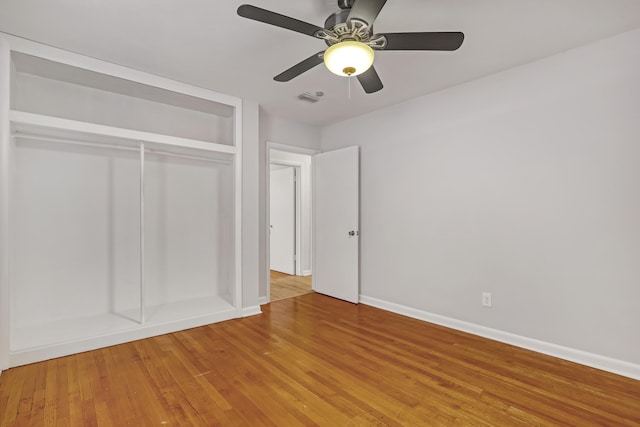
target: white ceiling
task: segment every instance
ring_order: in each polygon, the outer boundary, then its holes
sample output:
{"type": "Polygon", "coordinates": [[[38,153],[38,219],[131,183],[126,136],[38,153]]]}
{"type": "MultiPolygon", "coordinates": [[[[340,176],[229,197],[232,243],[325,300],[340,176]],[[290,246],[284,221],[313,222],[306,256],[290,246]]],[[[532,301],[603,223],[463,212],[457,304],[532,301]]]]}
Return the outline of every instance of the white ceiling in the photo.
{"type": "MultiPolygon", "coordinates": [[[[327,46],[320,40],[239,17],[235,11],[243,0],[0,0],[0,31],[141,70],[259,102],[266,110],[282,117],[305,123],[320,125],[338,121],[500,71],[623,32],[640,27],[640,0],[389,0],[375,23],[376,32],[437,31],[463,31],[466,40],[456,52],[380,52],[376,54],[375,66],[385,86],[381,92],[366,95],[354,78],[348,99],[348,79],[333,75],[321,65],[287,83],[274,82],[272,77],[327,46]],[[298,93],[324,91],[323,99],[315,104],[297,100],[298,93]]],[[[251,4],[322,26],[326,17],[338,9],[336,0],[245,0],[251,4]]]]}

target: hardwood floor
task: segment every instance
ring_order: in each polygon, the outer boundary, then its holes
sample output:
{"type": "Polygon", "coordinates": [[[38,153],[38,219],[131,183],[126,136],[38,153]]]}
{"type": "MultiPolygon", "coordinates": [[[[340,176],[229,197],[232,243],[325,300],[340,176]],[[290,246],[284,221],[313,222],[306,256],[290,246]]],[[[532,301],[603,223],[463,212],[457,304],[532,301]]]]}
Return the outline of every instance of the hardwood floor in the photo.
{"type": "Polygon", "coordinates": [[[270,272],[270,283],[271,287],[270,294],[270,300],[271,302],[303,295],[312,292],[312,276],[294,276],[272,270],[270,272]]]}
{"type": "Polygon", "coordinates": [[[601,425],[612,426],[640,426],[640,382],[362,305],[355,305],[313,293],[264,305],[262,315],[220,323],[12,369],[0,375],[0,425],[5,426],[139,426],[170,425],[201,426],[392,425],[427,426],[601,425]]]}

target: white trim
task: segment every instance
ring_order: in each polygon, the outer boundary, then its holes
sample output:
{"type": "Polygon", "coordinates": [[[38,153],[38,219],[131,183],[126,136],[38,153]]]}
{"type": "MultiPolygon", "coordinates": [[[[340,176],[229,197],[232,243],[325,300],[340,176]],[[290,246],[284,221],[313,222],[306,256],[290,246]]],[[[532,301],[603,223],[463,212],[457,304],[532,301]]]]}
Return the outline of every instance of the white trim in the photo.
{"type": "MultiPolygon", "coordinates": [[[[296,230],[295,244],[296,250],[295,275],[300,276],[306,276],[311,275],[311,270],[303,270],[303,260],[305,257],[302,252],[302,244],[304,229],[307,227],[311,228],[313,220],[312,211],[309,212],[310,219],[309,224],[303,223],[302,219],[303,203],[302,205],[303,187],[303,171],[311,167],[313,156],[320,152],[315,150],[277,143],[267,142],[267,170],[266,219],[267,230],[270,230],[270,166],[274,164],[278,165],[295,167],[296,173],[295,191],[296,191],[296,230]],[[309,156],[311,160],[309,164],[302,161],[290,160],[271,160],[271,150],[287,153],[309,156]]],[[[270,293],[270,233],[267,231],[267,264],[268,284],[267,289],[269,295],[270,293]]],[[[312,251],[313,238],[308,243],[312,251]]],[[[313,173],[309,173],[311,180],[313,173]]],[[[312,198],[311,193],[308,197],[312,198]]],[[[313,261],[309,258],[309,262],[313,261]]]]}
{"type": "Polygon", "coordinates": [[[250,316],[262,314],[262,312],[260,306],[258,305],[259,306],[246,307],[242,309],[242,317],[248,317],[250,316]]]}
{"type": "Polygon", "coordinates": [[[0,97],[0,370],[5,370],[9,368],[9,355],[10,326],[9,303],[9,252],[10,226],[9,222],[10,162],[9,157],[11,156],[9,115],[10,103],[10,78],[11,72],[10,49],[8,42],[0,37],[0,93],[4,95],[0,97]]]}
{"type": "Polygon", "coordinates": [[[142,326],[145,322],[146,296],[145,267],[145,146],[143,142],[141,142],[139,147],[140,163],[139,199],[139,207],[140,211],[139,216],[139,246],[140,244],[139,253],[140,260],[139,267],[139,287],[140,299],[139,322],[142,326]]]}
{"type": "Polygon", "coordinates": [[[36,128],[43,127],[57,130],[84,133],[95,135],[139,141],[150,142],[175,147],[179,147],[232,154],[237,153],[239,148],[229,145],[158,134],[109,126],[71,120],[14,110],[9,110],[9,120],[13,123],[18,123],[30,128],[32,127],[36,128]]]}
{"type": "MultiPolygon", "coordinates": [[[[271,156],[270,154],[272,149],[297,154],[310,155],[313,163],[313,155],[320,153],[320,151],[296,146],[266,141],[266,153],[265,158],[266,162],[265,171],[266,193],[265,198],[266,234],[265,238],[266,262],[266,269],[263,273],[265,278],[266,286],[266,296],[262,297],[261,301],[265,299],[267,304],[270,300],[270,292],[271,288],[270,281],[270,237],[269,233],[270,215],[270,172],[271,156]]],[[[313,267],[313,235],[310,242],[312,254],[311,257],[311,264],[313,267]]],[[[311,227],[313,227],[313,217],[311,217],[311,227]]]]}
{"type": "Polygon", "coordinates": [[[300,276],[302,271],[302,262],[303,258],[302,249],[302,236],[303,232],[302,227],[302,208],[303,210],[302,202],[302,166],[294,166],[294,184],[295,198],[294,202],[295,208],[295,243],[294,266],[295,275],[300,276]]]}
{"type": "Polygon", "coordinates": [[[242,233],[243,229],[242,224],[243,182],[243,154],[242,149],[243,135],[242,131],[243,127],[243,105],[242,100],[239,100],[234,109],[234,122],[235,126],[233,139],[236,151],[234,158],[235,177],[234,178],[235,185],[234,192],[235,201],[234,212],[234,238],[235,248],[234,261],[235,265],[234,280],[234,296],[233,303],[236,308],[237,317],[243,316],[243,297],[242,250],[242,233]]]}
{"type": "Polygon", "coordinates": [[[290,145],[272,142],[267,141],[267,149],[273,149],[287,152],[291,153],[308,155],[312,156],[316,154],[320,153],[320,151],[312,149],[306,148],[290,145]]]}
{"type": "Polygon", "coordinates": [[[271,169],[270,166],[271,148],[270,150],[271,143],[266,142],[266,151],[265,155],[266,163],[265,170],[266,170],[264,178],[266,183],[265,196],[265,200],[264,204],[265,208],[265,246],[264,248],[266,256],[266,270],[262,273],[266,275],[266,295],[263,297],[260,296],[260,292],[258,292],[260,298],[266,298],[268,302],[270,302],[271,280],[271,267],[270,260],[271,262],[270,243],[270,190],[270,173],[271,169]]]}
{"type": "Polygon", "coordinates": [[[263,296],[265,297],[259,297],[259,305],[263,305],[271,303],[270,302],[270,298],[267,296],[263,296]]]}
{"type": "Polygon", "coordinates": [[[606,371],[635,379],[640,380],[640,365],[608,357],[550,343],[514,334],[447,317],[368,296],[360,295],[360,303],[413,318],[447,327],[494,340],[559,358],[606,371]]]}
{"type": "MultiPolygon", "coordinates": [[[[311,168],[312,172],[311,184],[312,184],[311,192],[312,202],[311,200],[312,211],[311,218],[312,216],[311,227],[311,240],[312,244],[311,249],[311,263],[312,269],[315,269],[317,265],[316,254],[317,231],[316,218],[316,183],[317,159],[316,155],[313,155],[311,168]]],[[[317,287],[316,282],[317,276],[313,273],[311,282],[313,291],[316,291],[317,287]]]]}

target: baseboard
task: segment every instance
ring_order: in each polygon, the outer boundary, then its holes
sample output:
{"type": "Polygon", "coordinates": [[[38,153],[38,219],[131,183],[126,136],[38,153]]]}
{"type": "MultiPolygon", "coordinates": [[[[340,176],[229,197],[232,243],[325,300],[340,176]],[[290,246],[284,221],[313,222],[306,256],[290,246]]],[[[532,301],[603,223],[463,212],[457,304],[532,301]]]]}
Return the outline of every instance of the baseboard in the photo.
{"type": "Polygon", "coordinates": [[[259,297],[259,305],[264,305],[269,303],[270,302],[268,297],[264,296],[265,297],[259,297]]]}
{"type": "Polygon", "coordinates": [[[360,303],[410,317],[469,333],[523,348],[613,373],[635,379],[640,381],[640,365],[607,357],[530,338],[451,318],[371,297],[360,295],[360,303]]]}
{"type": "Polygon", "coordinates": [[[308,276],[312,275],[312,271],[310,270],[303,270],[302,276],[308,276]]]}
{"type": "Polygon", "coordinates": [[[246,307],[245,306],[242,310],[242,317],[247,317],[255,315],[261,314],[262,312],[259,305],[256,306],[246,307]]]}

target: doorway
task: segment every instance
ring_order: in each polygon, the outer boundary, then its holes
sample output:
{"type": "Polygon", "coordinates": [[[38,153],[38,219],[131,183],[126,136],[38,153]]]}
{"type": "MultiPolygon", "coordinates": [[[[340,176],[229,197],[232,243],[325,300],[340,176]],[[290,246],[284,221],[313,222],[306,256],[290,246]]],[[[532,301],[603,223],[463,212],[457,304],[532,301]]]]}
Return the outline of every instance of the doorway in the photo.
{"type": "Polygon", "coordinates": [[[268,213],[268,262],[267,301],[273,301],[289,298],[312,292],[311,239],[311,194],[312,188],[311,177],[312,151],[277,144],[269,144],[268,156],[269,164],[269,192],[267,213],[268,213]]]}
{"type": "MultiPolygon", "coordinates": [[[[296,273],[289,278],[312,276],[311,266],[313,262],[312,291],[354,303],[359,303],[359,199],[359,147],[355,146],[319,153],[314,151],[270,143],[267,147],[267,166],[274,164],[300,166],[300,179],[296,180],[297,202],[296,221],[299,226],[296,230],[296,273]]],[[[270,238],[269,233],[270,215],[269,203],[270,177],[267,172],[266,225],[266,263],[264,272],[266,292],[260,296],[263,305],[271,301],[270,238]]]]}

